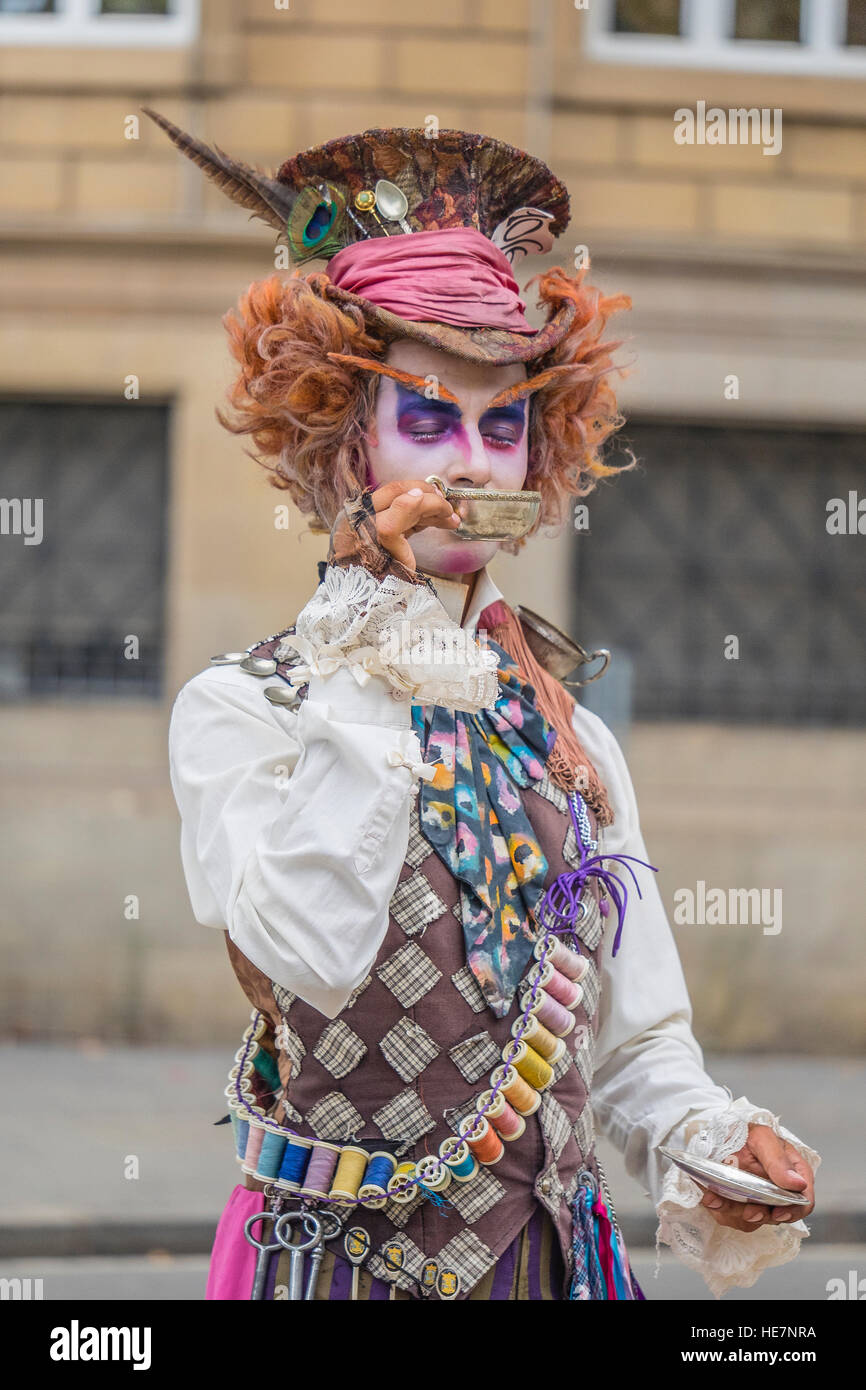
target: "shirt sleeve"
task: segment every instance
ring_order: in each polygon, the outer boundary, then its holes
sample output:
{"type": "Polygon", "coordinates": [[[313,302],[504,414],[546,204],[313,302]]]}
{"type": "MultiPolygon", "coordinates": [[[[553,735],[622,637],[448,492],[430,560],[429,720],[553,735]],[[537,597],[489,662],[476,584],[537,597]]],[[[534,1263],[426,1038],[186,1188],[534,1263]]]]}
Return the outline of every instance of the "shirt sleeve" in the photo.
{"type": "Polygon", "coordinates": [[[418,738],[412,730],[409,699],[396,698],[385,680],[372,675],[362,687],[344,665],[326,676],[310,676],[308,694],[296,713],[265,700],[262,682],[229,666],[200,673],[181,690],[173,708],[169,736],[171,781],[182,821],[181,854],[194,914],[200,923],[227,930],[238,948],[267,975],[329,1017],[335,1017],[369,970],[387,930],[388,906],[408,849],[409,800],[424,770],[418,738]]]}
{"type": "MultiPolygon", "coordinates": [[[[660,1214],[659,1234],[683,1261],[698,1270],[717,1295],[735,1284],[748,1287],[765,1267],[792,1259],[808,1231],[802,1221],[746,1233],[718,1226],[707,1209],[699,1206],[701,1189],[658,1153],[659,1144],[702,1151],[720,1160],[746,1142],[749,1123],[768,1124],[795,1146],[815,1170],[821,1158],[781,1126],[777,1117],[716,1084],[704,1069],[702,1051],[693,1034],[691,1005],[679,955],[653,871],[633,864],[642,894],[639,898],[628,873],[621,870],[630,892],[619,953],[611,955],[617,915],[611,911],[602,950],[602,982],[592,1105],[597,1128],[623,1154],[627,1170],[648,1191],[660,1214]]],[[[615,823],[603,831],[601,854],[625,854],[652,863],[642,836],[633,784],[618,742],[598,717],[577,705],[573,727],[608,789],[615,823]]]]}

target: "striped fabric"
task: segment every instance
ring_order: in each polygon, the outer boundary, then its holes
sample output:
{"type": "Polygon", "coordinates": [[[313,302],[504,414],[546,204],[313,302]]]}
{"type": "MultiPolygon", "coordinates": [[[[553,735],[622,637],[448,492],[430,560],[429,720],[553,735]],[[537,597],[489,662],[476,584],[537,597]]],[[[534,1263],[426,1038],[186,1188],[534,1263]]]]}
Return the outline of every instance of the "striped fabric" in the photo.
{"type": "MultiPolygon", "coordinates": [[[[482,1301],[561,1301],[567,1299],[566,1274],[555,1228],[546,1212],[538,1206],[529,1222],[493,1266],[472,1289],[466,1299],[482,1301]]],[[[317,1283],[316,1301],[346,1301],[351,1299],[352,1268],[341,1252],[335,1256],[332,1247],[327,1247],[317,1283]]],[[[391,1285],[360,1268],[357,1295],[358,1301],[388,1301],[391,1296],[391,1285]]],[[[289,1256],[282,1252],[279,1259],[271,1264],[268,1299],[285,1299],[289,1272],[289,1256]]],[[[412,1300],[415,1296],[401,1289],[394,1289],[395,1300],[412,1300]]]]}

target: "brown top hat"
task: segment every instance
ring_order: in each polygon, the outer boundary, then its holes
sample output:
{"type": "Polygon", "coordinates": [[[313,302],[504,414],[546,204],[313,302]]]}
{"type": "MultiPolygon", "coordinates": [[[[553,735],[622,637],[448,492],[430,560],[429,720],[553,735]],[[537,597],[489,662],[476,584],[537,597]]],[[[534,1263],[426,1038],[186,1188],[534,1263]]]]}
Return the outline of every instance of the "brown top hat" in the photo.
{"type": "Polygon", "coordinates": [[[533,361],[544,356],[568,333],[576,308],[570,298],[550,303],[546,324],[534,332],[524,318],[511,267],[527,254],[548,252],[569,221],[568,191],[543,162],[496,139],[461,131],[441,130],[432,139],[425,129],[376,129],[334,140],[291,157],[272,175],[233,159],[183,131],[159,113],[142,108],[227,196],[276,229],[284,238],[294,264],[340,257],[333,271],[311,278],[311,288],[328,300],[357,306],[376,333],[385,339],[414,338],[464,358],[493,364],[533,361]],[[372,240],[374,260],[385,263],[389,292],[369,273],[360,277],[367,294],[351,289],[360,262],[369,262],[372,240]],[[470,297],[455,308],[443,286],[458,283],[472,286],[470,297]],[[398,309],[387,307],[396,285],[398,309]],[[435,277],[429,269],[431,252],[438,271],[435,277]],[[455,229],[468,230],[469,236],[454,236],[455,229]],[[448,267],[456,268],[449,283],[448,267]]]}

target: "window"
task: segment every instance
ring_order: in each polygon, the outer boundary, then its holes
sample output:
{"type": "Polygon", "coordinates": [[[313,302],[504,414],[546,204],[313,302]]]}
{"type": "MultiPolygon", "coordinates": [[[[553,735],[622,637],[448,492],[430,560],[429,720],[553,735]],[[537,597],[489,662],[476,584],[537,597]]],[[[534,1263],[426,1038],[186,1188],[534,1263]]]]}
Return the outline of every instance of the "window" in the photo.
{"type": "Polygon", "coordinates": [[[860,436],[844,433],[631,422],[624,430],[641,466],[587,497],[589,531],[577,532],[576,567],[578,606],[570,629],[586,648],[609,647],[613,655],[610,673],[584,691],[583,702],[600,713],[631,668],[632,717],[645,720],[700,719],[737,723],[860,725],[866,723],[866,601],[865,534],[858,534],[856,517],[866,533],[866,494],[860,436]],[[843,518],[839,535],[827,531],[830,517],[843,518]]]}
{"type": "Polygon", "coordinates": [[[36,696],[160,696],[162,664],[167,478],[168,407],[163,405],[4,401],[0,405],[0,696],[7,701],[36,696]]]}
{"type": "Polygon", "coordinates": [[[588,55],[603,61],[619,61],[658,65],[727,68],[744,71],[861,76],[866,70],[866,0],[590,0],[585,16],[588,55]]]}
{"type": "Polygon", "coordinates": [[[199,0],[0,0],[0,43],[96,46],[171,46],[191,43],[198,31],[199,0]]]}

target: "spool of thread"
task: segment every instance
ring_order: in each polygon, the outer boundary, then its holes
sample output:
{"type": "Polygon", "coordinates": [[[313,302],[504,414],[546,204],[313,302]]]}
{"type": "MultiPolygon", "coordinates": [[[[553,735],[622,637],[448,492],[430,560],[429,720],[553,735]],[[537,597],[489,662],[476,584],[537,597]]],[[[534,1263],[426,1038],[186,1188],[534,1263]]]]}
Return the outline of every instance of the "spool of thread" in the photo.
{"type": "Polygon", "coordinates": [[[514,1044],[507,1044],[503,1051],[503,1060],[512,1066],[536,1091],[544,1091],[553,1081],[553,1069],[547,1061],[525,1042],[517,1043],[513,1057],[508,1054],[514,1044]]]}
{"type": "Polygon", "coordinates": [[[344,1198],[348,1201],[355,1201],[367,1167],[369,1155],[365,1149],[357,1146],[350,1145],[343,1148],[340,1154],[329,1194],[331,1198],[344,1198]]]}
{"type": "Polygon", "coordinates": [[[384,1206],[387,1199],[387,1186],[396,1166],[396,1160],[392,1154],[382,1151],[377,1151],[370,1156],[363,1182],[359,1190],[358,1197],[364,1201],[364,1205],[373,1210],[377,1210],[384,1206]]]}
{"type": "Polygon", "coordinates": [[[536,966],[530,975],[531,982],[537,980],[548,995],[569,1010],[576,1009],[583,996],[582,987],[574,981],[570,980],[555,968],[549,961],[542,966],[536,966]]]}
{"type": "Polygon", "coordinates": [[[442,1159],[434,1155],[427,1155],[415,1164],[415,1173],[419,1180],[420,1185],[425,1191],[433,1193],[442,1193],[450,1186],[452,1179],[452,1172],[442,1159]]]}
{"type": "Polygon", "coordinates": [[[459,1183],[471,1182],[478,1170],[478,1163],[464,1141],[455,1136],[451,1136],[442,1142],[439,1150],[440,1156],[447,1165],[455,1181],[459,1183]]]}
{"type": "Polygon", "coordinates": [[[539,939],[534,949],[535,959],[539,960],[543,954],[546,962],[550,963],[570,980],[580,981],[588,968],[588,960],[576,952],[557,937],[551,937],[539,939]]]}
{"type": "Polygon", "coordinates": [[[486,1118],[476,1114],[468,1117],[460,1124],[460,1136],[476,1159],[486,1166],[491,1166],[499,1162],[504,1152],[504,1146],[500,1137],[488,1123],[486,1118]]]}
{"type": "Polygon", "coordinates": [[[525,1023],[522,1018],[516,1019],[512,1028],[512,1035],[516,1038],[522,1038],[553,1066],[565,1052],[565,1042],[553,1034],[540,1022],[536,1015],[530,1014],[525,1023]]]}
{"type": "MultiPolygon", "coordinates": [[[[559,1038],[567,1037],[575,1027],[574,1015],[546,993],[543,989],[539,988],[531,1005],[531,1013],[552,1033],[559,1038]]],[[[521,1001],[521,1006],[524,1010],[529,1003],[529,994],[525,994],[521,1001]]]]}
{"type": "Polygon", "coordinates": [[[244,1159],[246,1147],[248,1142],[250,1125],[248,1120],[242,1117],[236,1108],[231,1108],[230,1113],[231,1123],[236,1149],[236,1157],[238,1162],[242,1164],[244,1159]]]}
{"type": "Polygon", "coordinates": [[[266,1131],[264,1127],[251,1119],[249,1127],[249,1136],[242,1165],[243,1171],[251,1175],[255,1173],[258,1160],[266,1131]]]}
{"type": "Polygon", "coordinates": [[[504,1065],[495,1069],[491,1076],[491,1081],[495,1087],[504,1078],[500,1091],[515,1111],[524,1116],[534,1114],[541,1104],[540,1094],[511,1066],[504,1065]]]}
{"type": "Polygon", "coordinates": [[[304,1179],[313,1146],[313,1140],[297,1136],[288,1138],[282,1157],[276,1182],[280,1187],[292,1192],[299,1191],[304,1179]]]}
{"type": "Polygon", "coordinates": [[[340,1154],[340,1145],[316,1140],[313,1145],[300,1193],[310,1196],[327,1197],[329,1192],[340,1154]]]}
{"type": "Polygon", "coordinates": [[[478,1110],[484,1109],[484,1116],[505,1142],[511,1142],[521,1137],[525,1130],[525,1119],[515,1111],[500,1090],[488,1106],[493,1091],[487,1090],[478,1097],[478,1110]]]}
{"type": "Polygon", "coordinates": [[[263,1140],[255,1176],[264,1180],[275,1180],[279,1174],[282,1161],[287,1141],[287,1136],[268,1130],[263,1140]]]}
{"type": "Polygon", "coordinates": [[[414,1179],[416,1175],[415,1169],[417,1165],[412,1161],[399,1163],[387,1185],[388,1194],[391,1199],[399,1204],[407,1204],[413,1200],[417,1194],[418,1190],[417,1184],[413,1182],[410,1187],[405,1185],[407,1179],[414,1179]]]}

